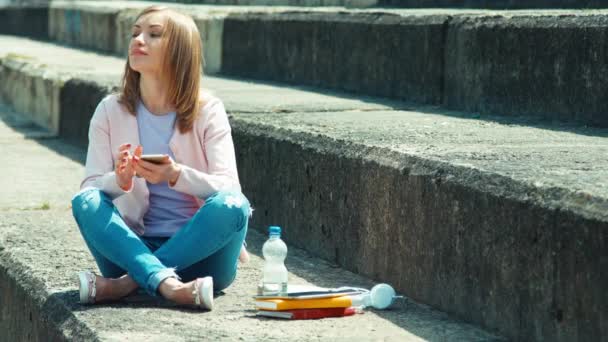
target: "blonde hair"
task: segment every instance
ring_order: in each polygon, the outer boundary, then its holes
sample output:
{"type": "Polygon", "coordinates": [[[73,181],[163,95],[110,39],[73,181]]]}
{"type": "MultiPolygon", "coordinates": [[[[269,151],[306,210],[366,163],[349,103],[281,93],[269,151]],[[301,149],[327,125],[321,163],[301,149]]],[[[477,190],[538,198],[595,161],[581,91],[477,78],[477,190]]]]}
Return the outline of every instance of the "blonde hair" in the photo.
{"type": "MultiPolygon", "coordinates": [[[[156,12],[162,12],[166,14],[166,25],[162,34],[164,41],[164,55],[162,59],[161,77],[168,84],[168,99],[175,108],[177,117],[176,122],[181,133],[185,133],[191,130],[194,122],[197,118],[202,104],[200,98],[200,79],[202,75],[202,44],[199,31],[191,17],[162,6],[151,6],[146,8],[137,16],[136,20],[145,15],[156,12]]],[[[140,97],[140,89],[139,85],[140,73],[132,69],[127,58],[119,96],[119,101],[132,115],[136,115],[136,107],[140,97]]]]}

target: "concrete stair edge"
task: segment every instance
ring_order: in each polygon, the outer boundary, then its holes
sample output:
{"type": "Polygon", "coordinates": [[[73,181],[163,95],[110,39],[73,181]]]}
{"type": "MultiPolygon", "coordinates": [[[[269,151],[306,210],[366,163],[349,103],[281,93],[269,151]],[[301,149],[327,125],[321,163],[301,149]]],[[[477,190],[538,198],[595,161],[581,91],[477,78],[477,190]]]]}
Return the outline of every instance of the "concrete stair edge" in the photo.
{"type": "Polygon", "coordinates": [[[0,240],[0,293],[0,299],[3,304],[3,315],[0,325],[3,336],[12,340],[17,340],[27,336],[28,340],[36,341],[63,340],[76,340],[99,341],[97,335],[83,322],[74,316],[70,308],[66,306],[64,299],[48,292],[43,280],[36,276],[31,274],[29,266],[11,255],[10,251],[5,249],[0,240]]]}
{"type": "MultiPolygon", "coordinates": [[[[338,141],[313,134],[288,131],[261,123],[257,124],[240,120],[231,116],[231,121],[240,128],[254,134],[265,135],[277,140],[301,144],[307,148],[314,148],[325,153],[344,154],[392,168],[404,174],[427,174],[437,178],[439,182],[449,182],[473,188],[481,193],[498,194],[502,197],[541,207],[554,208],[590,219],[602,220],[606,219],[602,204],[608,204],[608,199],[584,192],[573,191],[566,188],[556,187],[539,187],[532,184],[521,182],[505,176],[464,166],[454,165],[444,161],[404,154],[379,147],[374,147],[346,141],[338,141]],[[598,206],[587,206],[588,201],[594,201],[598,206]]],[[[105,80],[101,81],[93,76],[73,74],[65,70],[55,70],[39,62],[17,54],[9,54],[5,57],[0,57],[0,75],[9,80],[4,87],[0,87],[0,99],[17,111],[34,115],[31,119],[39,125],[48,129],[50,134],[81,143],[86,143],[89,117],[101,99],[116,90],[119,85],[105,80]],[[20,101],[34,96],[36,101],[20,101]]],[[[227,108],[229,115],[232,109],[227,108]]]]}

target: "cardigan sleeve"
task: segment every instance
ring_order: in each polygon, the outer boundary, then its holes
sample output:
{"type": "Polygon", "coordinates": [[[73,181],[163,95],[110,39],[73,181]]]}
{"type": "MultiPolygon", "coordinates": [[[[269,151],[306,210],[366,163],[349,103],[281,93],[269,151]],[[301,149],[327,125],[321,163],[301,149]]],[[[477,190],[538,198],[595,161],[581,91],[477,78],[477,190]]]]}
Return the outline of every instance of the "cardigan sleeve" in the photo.
{"type": "Polygon", "coordinates": [[[86,159],[85,170],[85,177],[81,184],[81,189],[87,187],[94,187],[99,189],[105,193],[113,199],[131,191],[132,188],[127,191],[123,190],[118,184],[114,170],[114,151],[111,150],[110,135],[110,127],[104,99],[98,105],[90,122],[88,137],[89,141],[86,159]]]}
{"type": "Polygon", "coordinates": [[[175,190],[186,193],[199,198],[206,198],[216,192],[223,190],[240,190],[234,146],[232,138],[230,124],[223,104],[219,99],[214,98],[205,105],[202,112],[203,116],[202,134],[198,134],[203,138],[203,151],[204,155],[200,158],[206,158],[208,169],[206,173],[184,165],[180,165],[181,171],[176,183],[172,186],[175,190]]]}

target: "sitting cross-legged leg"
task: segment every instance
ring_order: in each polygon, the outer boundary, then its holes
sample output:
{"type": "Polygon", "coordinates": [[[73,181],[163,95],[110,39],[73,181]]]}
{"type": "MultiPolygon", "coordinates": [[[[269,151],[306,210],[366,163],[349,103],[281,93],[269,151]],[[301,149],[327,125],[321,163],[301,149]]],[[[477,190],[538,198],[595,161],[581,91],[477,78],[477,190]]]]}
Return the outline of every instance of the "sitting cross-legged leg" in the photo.
{"type": "MultiPolygon", "coordinates": [[[[159,283],[168,277],[178,277],[174,270],[165,266],[126,224],[108,196],[98,189],[90,188],[82,191],[75,196],[72,201],[72,208],[74,216],[84,239],[95,259],[104,277],[113,278],[122,276],[125,270],[136,283],[150,293],[155,294],[159,283]]],[[[107,279],[98,278],[98,290],[97,299],[115,299],[124,296],[136,288],[131,280],[125,277],[116,280],[120,286],[113,286],[114,291],[107,291],[104,296],[103,287],[111,287],[107,279]]]]}
{"type": "MultiPolygon", "coordinates": [[[[183,284],[176,275],[171,275],[174,267],[186,282],[199,277],[210,276],[214,277],[214,289],[218,291],[228,287],[236,275],[237,259],[247,231],[248,218],[250,214],[250,206],[246,198],[239,192],[227,192],[219,192],[209,197],[206,202],[186,225],[165,243],[157,241],[148,241],[147,237],[142,240],[130,230],[126,235],[131,239],[135,236],[146,250],[145,242],[152,249],[160,264],[170,266],[162,277],[157,274],[146,287],[141,285],[130,273],[118,279],[114,285],[118,289],[114,292],[125,295],[136,289],[138,285],[147,289],[153,295],[152,289],[158,289],[164,297],[185,304],[191,304],[193,282],[183,284]],[[163,246],[156,249],[159,244],[163,246]]],[[[112,217],[126,227],[115,208],[111,207],[112,217]]],[[[74,214],[78,221],[79,214],[75,208],[74,214]]],[[[92,245],[85,235],[88,246],[92,245]]],[[[105,257],[100,259],[107,263],[105,257]]],[[[108,197],[101,193],[100,197],[108,197]]],[[[75,205],[79,202],[75,197],[75,205]]]]}
{"type": "MultiPolygon", "coordinates": [[[[209,276],[213,277],[215,291],[221,290],[229,286],[235,278],[239,254],[246,235],[250,210],[249,202],[240,191],[220,191],[207,198],[205,203],[185,226],[176,233],[153,254],[165,265],[175,268],[183,281],[189,281],[201,277],[209,276]]],[[[180,293],[174,295],[185,300],[190,300],[187,290],[173,289],[180,293]]],[[[161,283],[160,292],[164,290],[161,283]]]]}

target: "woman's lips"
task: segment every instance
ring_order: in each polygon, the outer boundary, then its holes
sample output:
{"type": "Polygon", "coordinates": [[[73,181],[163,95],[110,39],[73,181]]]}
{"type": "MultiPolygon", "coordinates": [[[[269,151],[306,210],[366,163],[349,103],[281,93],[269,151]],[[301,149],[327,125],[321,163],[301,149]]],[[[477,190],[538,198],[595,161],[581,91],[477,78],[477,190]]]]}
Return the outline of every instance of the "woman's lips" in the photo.
{"type": "Polygon", "coordinates": [[[136,49],[137,50],[132,50],[131,54],[134,55],[147,55],[147,53],[142,50],[136,49]]]}

